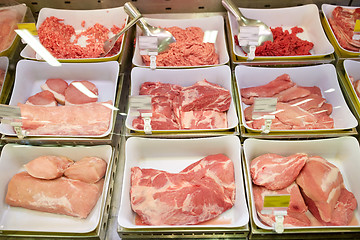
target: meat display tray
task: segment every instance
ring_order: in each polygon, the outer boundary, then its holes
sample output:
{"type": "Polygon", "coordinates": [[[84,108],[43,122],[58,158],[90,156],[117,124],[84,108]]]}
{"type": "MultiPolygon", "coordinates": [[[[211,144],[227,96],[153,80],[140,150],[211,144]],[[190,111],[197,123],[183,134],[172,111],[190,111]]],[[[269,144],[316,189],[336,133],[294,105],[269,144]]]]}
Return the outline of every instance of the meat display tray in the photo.
{"type": "Polygon", "coordinates": [[[6,144],[3,149],[0,160],[1,178],[1,188],[2,202],[0,203],[1,219],[0,225],[3,233],[13,232],[15,231],[19,234],[30,233],[34,234],[43,233],[52,233],[56,232],[62,234],[88,234],[95,231],[98,228],[105,210],[109,188],[109,183],[112,170],[113,160],[113,151],[111,145],[104,145],[84,147],[85,146],[63,147],[53,147],[31,146],[12,144],[6,144]],[[17,173],[25,170],[23,165],[39,156],[52,155],[65,156],[75,161],[79,160],[84,157],[95,156],[102,158],[107,162],[107,167],[103,190],[101,195],[97,203],[87,218],[83,219],[64,215],[47,213],[23,208],[9,206],[5,202],[5,195],[7,191],[7,185],[13,175],[17,173]]]}

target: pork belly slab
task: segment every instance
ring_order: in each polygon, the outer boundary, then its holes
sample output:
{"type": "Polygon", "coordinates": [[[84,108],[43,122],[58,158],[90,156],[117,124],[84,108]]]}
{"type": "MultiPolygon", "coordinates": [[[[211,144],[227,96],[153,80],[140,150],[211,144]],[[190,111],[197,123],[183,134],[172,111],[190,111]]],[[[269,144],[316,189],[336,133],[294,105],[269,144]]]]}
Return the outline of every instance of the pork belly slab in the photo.
{"type": "Polygon", "coordinates": [[[132,209],[140,216],[143,223],[149,225],[176,225],[195,224],[209,220],[216,217],[233,206],[235,198],[235,190],[234,167],[232,162],[229,158],[222,154],[208,156],[190,165],[179,173],[171,173],[164,171],[152,169],[142,169],[134,166],[131,170],[131,188],[130,193],[132,209]]]}
{"type": "Polygon", "coordinates": [[[63,156],[59,156],[45,155],[46,156],[41,156],[36,158],[32,160],[26,164],[24,166],[26,170],[31,176],[42,179],[54,179],[59,177],[62,176],[65,170],[74,163],[71,159],[68,158],[63,156]]]}
{"type": "Polygon", "coordinates": [[[5,200],[8,205],[15,207],[20,207],[45,212],[61,214],[82,218],[86,218],[95,206],[102,191],[104,181],[103,179],[95,184],[91,184],[62,177],[52,180],[47,180],[35,178],[30,175],[26,172],[20,172],[12,177],[8,185],[8,188],[5,200]]]}
{"type": "Polygon", "coordinates": [[[22,120],[22,128],[27,131],[29,135],[101,135],[108,131],[110,124],[112,112],[112,101],[106,102],[97,102],[78,105],[60,106],[52,107],[34,106],[26,104],[17,104],[20,108],[22,120]]]}

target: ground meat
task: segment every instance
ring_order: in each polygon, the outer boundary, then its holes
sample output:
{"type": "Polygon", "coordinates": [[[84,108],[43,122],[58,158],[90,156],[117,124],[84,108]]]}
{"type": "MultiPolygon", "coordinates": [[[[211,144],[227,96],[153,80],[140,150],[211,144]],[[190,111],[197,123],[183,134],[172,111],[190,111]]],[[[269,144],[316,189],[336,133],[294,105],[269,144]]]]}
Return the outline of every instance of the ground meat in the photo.
{"type": "MultiPolygon", "coordinates": [[[[113,34],[118,33],[122,28],[114,25],[109,31],[109,29],[98,23],[82,32],[77,35],[73,26],[64,24],[62,19],[52,16],[45,19],[45,20],[38,29],[39,41],[57,58],[67,59],[80,58],[98,58],[103,52],[103,44],[109,37],[110,30],[113,34]],[[86,46],[82,47],[78,43],[80,37],[86,37],[86,46]]],[[[112,50],[106,57],[114,55],[120,51],[122,37],[120,37],[112,50]]],[[[85,25],[84,20],[81,24],[85,25]]]]}
{"type": "MultiPolygon", "coordinates": [[[[313,48],[314,44],[306,40],[303,40],[296,36],[298,32],[299,33],[303,32],[303,29],[299,27],[295,27],[291,28],[291,33],[287,30],[283,31],[282,27],[278,27],[274,28],[270,28],[273,34],[273,42],[267,41],[261,46],[256,47],[255,56],[286,56],[307,55],[311,55],[310,50],[313,48]]],[[[238,44],[237,36],[235,36],[235,43],[238,44]]]]}
{"type": "MultiPolygon", "coordinates": [[[[168,31],[172,33],[176,40],[176,42],[171,44],[169,50],[159,54],[156,60],[157,66],[185,66],[208,65],[213,65],[219,63],[219,59],[218,55],[215,51],[215,45],[212,43],[203,43],[203,39],[204,33],[202,29],[198,27],[189,27],[184,29],[177,27],[172,27],[168,28],[164,28],[168,31]]],[[[149,56],[142,56],[143,60],[146,65],[150,65],[150,61],[149,56]]]]}

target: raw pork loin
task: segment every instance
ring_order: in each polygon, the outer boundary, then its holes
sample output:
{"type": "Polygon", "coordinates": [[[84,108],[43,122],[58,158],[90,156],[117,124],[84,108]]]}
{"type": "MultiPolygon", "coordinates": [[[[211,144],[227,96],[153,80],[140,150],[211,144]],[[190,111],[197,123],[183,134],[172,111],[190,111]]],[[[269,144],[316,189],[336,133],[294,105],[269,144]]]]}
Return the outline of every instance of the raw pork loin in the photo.
{"type": "Polygon", "coordinates": [[[327,103],[325,98],[322,97],[321,91],[317,86],[307,87],[299,86],[292,82],[288,74],[283,74],[272,81],[266,84],[260,86],[244,88],[241,89],[241,99],[244,104],[251,105],[244,109],[244,115],[246,123],[249,127],[256,129],[261,129],[265,122],[264,115],[274,115],[275,119],[272,120],[271,129],[284,130],[317,129],[329,129],[334,128],[334,120],[329,116],[332,112],[332,105],[327,103]],[[277,98],[276,111],[269,113],[257,113],[255,118],[253,117],[254,103],[256,98],[262,98],[267,97],[277,98]]]}
{"type": "MultiPolygon", "coordinates": [[[[210,83],[204,79],[188,87],[183,87],[173,84],[154,82],[146,82],[141,85],[140,91],[140,95],[148,95],[152,96],[152,111],[153,115],[151,119],[151,125],[153,130],[165,130],[188,129],[206,129],[227,128],[227,116],[226,111],[229,109],[231,101],[231,95],[228,90],[216,84],[210,83]]],[[[144,129],[144,124],[142,118],[133,119],[133,127],[137,129],[144,129]]]]}
{"type": "Polygon", "coordinates": [[[262,214],[261,212],[263,208],[264,202],[264,196],[269,195],[290,194],[290,201],[289,206],[287,210],[287,214],[284,218],[284,227],[305,226],[310,226],[310,221],[306,214],[308,209],[300,192],[298,185],[293,182],[288,186],[280,190],[273,191],[268,189],[264,187],[258,186],[253,184],[253,192],[256,209],[258,215],[263,222],[272,227],[275,222],[275,215],[271,214],[262,214]]]}
{"type": "Polygon", "coordinates": [[[15,207],[21,207],[29,209],[52,213],[62,214],[82,218],[86,218],[94,207],[102,191],[104,181],[103,179],[95,184],[91,184],[62,177],[52,180],[47,180],[35,178],[25,172],[20,172],[12,177],[8,185],[8,188],[5,200],[8,205],[15,207]]]}
{"type": "Polygon", "coordinates": [[[54,179],[59,177],[62,176],[65,170],[74,163],[72,160],[66,157],[62,156],[57,156],[48,155],[44,156],[41,156],[36,158],[32,160],[26,164],[24,166],[26,170],[31,176],[42,179],[54,179]]]}
{"type": "Polygon", "coordinates": [[[64,172],[65,176],[71,179],[78,180],[89,183],[95,183],[105,176],[107,164],[104,160],[98,157],[85,157],[76,162],[72,165],[67,168],[64,172]]]}
{"type": "Polygon", "coordinates": [[[57,106],[57,102],[55,98],[53,93],[47,90],[40,92],[28,98],[25,104],[35,105],[46,106],[57,106]]]}
{"type": "Polygon", "coordinates": [[[190,165],[179,173],[171,173],[164,171],[152,169],[142,169],[134,166],[131,170],[131,188],[130,193],[132,209],[140,216],[143,223],[150,225],[174,225],[197,224],[212,219],[216,217],[233,206],[235,198],[234,166],[231,160],[222,154],[208,156],[190,165]]]}
{"type": "Polygon", "coordinates": [[[270,190],[275,190],[282,189],[288,186],[293,182],[294,182],[303,166],[304,166],[308,158],[307,154],[301,153],[296,154],[286,157],[281,156],[276,154],[268,153],[270,154],[264,154],[256,158],[251,161],[250,170],[252,180],[254,184],[263,186],[270,190]]]}
{"type": "Polygon", "coordinates": [[[85,80],[81,80],[83,81],[72,81],[66,89],[65,92],[65,105],[82,104],[88,103],[97,102],[98,98],[98,89],[95,84],[85,80]]]}
{"type": "Polygon", "coordinates": [[[47,91],[45,90],[52,92],[55,98],[58,103],[64,105],[65,103],[65,90],[67,89],[68,85],[68,84],[65,80],[58,78],[56,79],[47,79],[45,83],[41,86],[41,88],[43,91],[47,91]]]}

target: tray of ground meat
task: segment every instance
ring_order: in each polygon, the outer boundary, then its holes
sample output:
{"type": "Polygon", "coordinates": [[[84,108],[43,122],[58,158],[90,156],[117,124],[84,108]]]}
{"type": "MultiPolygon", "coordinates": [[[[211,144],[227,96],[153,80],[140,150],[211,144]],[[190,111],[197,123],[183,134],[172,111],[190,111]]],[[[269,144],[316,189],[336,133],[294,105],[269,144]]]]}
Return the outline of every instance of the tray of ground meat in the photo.
{"type": "MultiPolygon", "coordinates": [[[[38,31],[38,36],[40,41],[49,52],[60,61],[73,62],[88,62],[118,60],[123,47],[123,36],[119,39],[115,46],[108,55],[104,57],[99,57],[103,51],[103,43],[110,38],[124,27],[128,17],[122,6],[117,8],[89,10],[69,10],[45,8],[40,10],[36,26],[38,31]]],[[[41,60],[36,53],[31,47],[26,46],[20,54],[24,58],[36,60],[41,60]]]]}
{"type": "Polygon", "coordinates": [[[20,4],[11,6],[4,7],[0,7],[0,56],[9,55],[11,51],[15,48],[15,44],[17,37],[16,33],[14,31],[17,27],[17,23],[21,23],[25,16],[27,9],[26,4],[20,4]]]}
{"type": "MultiPolygon", "coordinates": [[[[132,70],[131,77],[131,96],[147,95],[151,97],[152,112],[151,125],[153,133],[170,133],[209,131],[225,131],[233,128],[237,126],[238,120],[232,94],[231,73],[229,66],[216,66],[211,68],[183,69],[157,69],[156,71],[146,68],[141,68],[137,67],[132,70]]],[[[130,106],[128,115],[126,122],[126,127],[131,130],[138,132],[144,132],[144,121],[140,116],[139,111],[130,106]]]]}
{"type": "MultiPolygon", "coordinates": [[[[154,26],[158,26],[164,28],[173,34],[177,41],[171,44],[169,50],[166,51],[157,55],[157,67],[161,68],[209,66],[225,64],[229,61],[224,32],[224,20],[222,16],[214,16],[210,17],[189,19],[165,19],[145,18],[148,23],[154,26]],[[205,31],[217,31],[217,37],[215,43],[203,42],[205,31]]],[[[140,55],[139,45],[136,43],[132,63],[137,66],[150,66],[149,56],[145,55],[145,56],[140,55]]],[[[141,29],[137,26],[136,35],[136,40],[142,33],[141,29]]]]}
{"type": "MultiPolygon", "coordinates": [[[[115,101],[118,77],[119,64],[115,61],[92,63],[64,63],[59,67],[52,67],[45,62],[28,60],[20,60],[17,65],[14,86],[9,105],[18,106],[20,107],[23,120],[23,130],[26,130],[28,136],[69,137],[102,137],[106,136],[111,132],[113,124],[113,105],[115,101]]],[[[5,135],[16,136],[14,129],[10,125],[4,124],[0,124],[0,132],[5,135]]]]}
{"type": "Polygon", "coordinates": [[[286,68],[266,68],[258,67],[236,66],[235,73],[238,89],[241,96],[241,108],[242,122],[249,131],[262,132],[265,125],[266,116],[272,117],[270,131],[275,132],[292,133],[295,131],[308,132],[327,131],[329,132],[339,130],[350,129],[356,127],[358,123],[346,103],[338,82],[335,67],[329,63],[323,65],[286,68]],[[268,102],[272,100],[275,102],[268,102]]]}
{"type": "Polygon", "coordinates": [[[235,228],[247,225],[249,218],[245,198],[241,165],[241,147],[239,139],[234,136],[223,136],[219,137],[186,139],[151,139],[135,137],[127,139],[125,153],[126,157],[125,162],[121,202],[118,217],[118,224],[123,227],[134,229],[144,228],[148,229],[161,228],[173,228],[182,229],[201,228],[205,229],[214,228],[235,228]]]}
{"type": "Polygon", "coordinates": [[[6,144],[3,149],[0,160],[1,172],[0,194],[3,199],[0,203],[0,212],[2,217],[0,221],[3,231],[34,232],[73,233],[87,233],[96,230],[100,223],[105,209],[106,198],[109,188],[109,183],[112,166],[112,147],[108,145],[91,146],[53,147],[30,146],[14,144],[6,144]],[[70,169],[73,173],[73,168],[77,168],[78,176],[93,176],[97,174],[99,178],[92,182],[67,174],[70,169]],[[56,173],[55,178],[45,178],[45,174],[50,177],[49,173],[56,173]],[[86,157],[91,157],[96,160],[91,164],[86,157]],[[74,194],[79,199],[73,198],[74,194]],[[83,164],[85,160],[88,164],[83,164]],[[80,199],[82,193],[84,197],[80,199]]]}
{"type": "MultiPolygon", "coordinates": [[[[301,6],[283,8],[265,9],[257,9],[239,8],[245,17],[261,20],[270,27],[274,37],[274,41],[265,43],[261,46],[256,48],[255,56],[255,60],[272,60],[291,59],[318,58],[331,54],[335,51],[327,38],[320,22],[319,11],[315,3],[301,6]]],[[[230,33],[232,37],[232,45],[233,53],[238,57],[246,60],[247,56],[237,43],[237,36],[239,32],[239,27],[235,18],[231,13],[228,13],[230,28],[230,33]]]]}
{"type": "Polygon", "coordinates": [[[284,220],[284,231],[287,232],[291,229],[301,229],[305,230],[316,229],[327,231],[334,229],[359,229],[359,207],[360,195],[358,184],[360,179],[355,170],[360,166],[358,160],[360,152],[358,140],[353,137],[340,137],[331,139],[313,140],[289,141],[250,139],[246,139],[243,146],[248,180],[247,188],[251,197],[250,206],[255,225],[262,229],[274,230],[275,217],[273,212],[264,212],[263,204],[265,196],[284,194],[290,195],[290,200],[284,220]]]}
{"type": "Polygon", "coordinates": [[[341,6],[326,4],[322,4],[322,11],[324,15],[326,26],[325,30],[327,31],[329,38],[333,41],[335,46],[339,49],[341,53],[350,56],[360,56],[360,39],[353,39],[354,36],[355,24],[358,19],[360,19],[360,8],[358,7],[341,6]]]}

